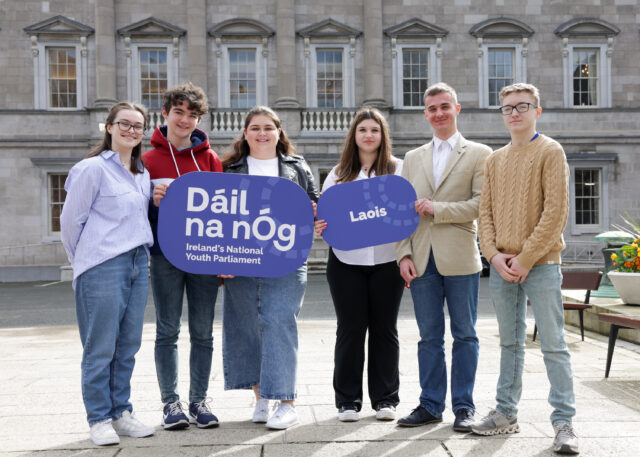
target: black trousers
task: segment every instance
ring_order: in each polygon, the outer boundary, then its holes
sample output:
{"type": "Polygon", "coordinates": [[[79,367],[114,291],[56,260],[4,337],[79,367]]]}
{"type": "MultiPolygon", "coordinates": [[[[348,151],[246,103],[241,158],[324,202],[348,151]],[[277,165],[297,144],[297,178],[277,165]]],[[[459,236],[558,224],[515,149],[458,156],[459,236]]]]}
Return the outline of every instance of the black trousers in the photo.
{"type": "Polygon", "coordinates": [[[367,331],[369,331],[368,346],[368,387],[370,400],[374,409],[381,403],[386,403],[396,406],[399,402],[399,346],[397,330],[397,318],[404,285],[399,269],[395,261],[372,266],[349,265],[341,262],[330,249],[327,267],[327,277],[337,317],[337,334],[334,361],[335,365],[333,381],[336,407],[352,405],[359,411],[362,406],[362,385],[365,354],[364,348],[367,331]]]}

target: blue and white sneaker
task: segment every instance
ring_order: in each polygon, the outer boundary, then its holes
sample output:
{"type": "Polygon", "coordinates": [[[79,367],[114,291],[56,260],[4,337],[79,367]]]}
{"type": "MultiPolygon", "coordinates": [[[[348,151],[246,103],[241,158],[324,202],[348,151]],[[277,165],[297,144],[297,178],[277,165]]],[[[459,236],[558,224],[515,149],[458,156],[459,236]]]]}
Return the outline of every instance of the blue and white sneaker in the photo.
{"type": "Polygon", "coordinates": [[[164,406],[162,424],[165,430],[180,430],[189,427],[189,420],[183,411],[180,401],[176,401],[171,403],[166,403],[164,406]]]}
{"type": "Polygon", "coordinates": [[[212,413],[207,403],[210,399],[206,399],[199,402],[191,402],[189,405],[189,422],[192,424],[196,424],[198,428],[210,428],[217,427],[219,424],[218,418],[212,413]]]}

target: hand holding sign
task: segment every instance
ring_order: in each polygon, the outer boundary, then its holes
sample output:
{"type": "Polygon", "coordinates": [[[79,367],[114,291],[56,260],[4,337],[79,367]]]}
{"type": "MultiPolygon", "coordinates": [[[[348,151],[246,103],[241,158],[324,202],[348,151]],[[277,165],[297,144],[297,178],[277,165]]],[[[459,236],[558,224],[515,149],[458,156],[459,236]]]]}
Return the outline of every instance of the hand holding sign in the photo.
{"type": "Polygon", "coordinates": [[[348,250],[366,247],[398,241],[410,236],[417,227],[419,220],[414,208],[416,193],[410,183],[403,178],[395,175],[385,175],[378,177],[339,184],[330,188],[324,192],[319,201],[317,210],[319,219],[326,221],[323,237],[332,247],[343,250],[348,250]]]}
{"type": "Polygon", "coordinates": [[[177,268],[191,273],[267,277],[283,276],[293,271],[305,262],[310,251],[313,237],[313,208],[307,195],[297,184],[283,178],[202,172],[195,172],[186,174],[172,182],[159,208],[158,241],[165,256],[177,268]]]}

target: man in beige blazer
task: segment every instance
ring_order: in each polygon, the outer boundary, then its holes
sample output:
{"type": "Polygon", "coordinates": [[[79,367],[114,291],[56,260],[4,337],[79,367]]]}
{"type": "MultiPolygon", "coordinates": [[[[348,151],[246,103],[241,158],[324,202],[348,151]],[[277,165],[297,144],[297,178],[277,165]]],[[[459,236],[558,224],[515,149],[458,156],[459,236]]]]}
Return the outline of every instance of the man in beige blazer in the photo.
{"type": "Polygon", "coordinates": [[[476,226],[485,161],[492,151],[488,146],[466,140],[457,130],[456,119],[461,109],[454,89],[447,84],[439,83],[428,88],[424,95],[426,117],[433,128],[434,137],[432,141],[406,154],[402,174],[415,188],[418,199],[415,203],[415,209],[421,217],[418,227],[413,235],[397,244],[396,252],[401,274],[411,291],[421,339],[418,345],[418,358],[421,389],[420,404],[409,415],[398,420],[399,426],[416,426],[442,421],[447,389],[447,378],[444,347],[444,303],[446,298],[454,341],[452,350],[451,389],[452,408],[456,418],[453,427],[455,431],[468,432],[474,416],[473,391],[478,360],[478,340],[475,330],[477,313],[479,276],[482,266],[476,240],[476,226]]]}

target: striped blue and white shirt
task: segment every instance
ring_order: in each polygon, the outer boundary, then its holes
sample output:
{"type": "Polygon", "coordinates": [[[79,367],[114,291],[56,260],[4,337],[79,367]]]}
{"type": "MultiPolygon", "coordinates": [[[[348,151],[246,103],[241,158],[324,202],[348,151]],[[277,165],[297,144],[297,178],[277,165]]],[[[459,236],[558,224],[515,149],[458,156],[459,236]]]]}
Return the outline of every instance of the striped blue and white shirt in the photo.
{"type": "Polygon", "coordinates": [[[134,176],[120,163],[119,155],[113,151],[107,150],[97,156],[82,160],[71,169],[65,184],[67,194],[61,216],[61,239],[73,269],[74,276],[73,287],[75,288],[76,278],[89,269],[121,254],[142,245],[147,250],[154,243],[147,215],[151,189],[149,174],[147,170],[134,176]]]}

